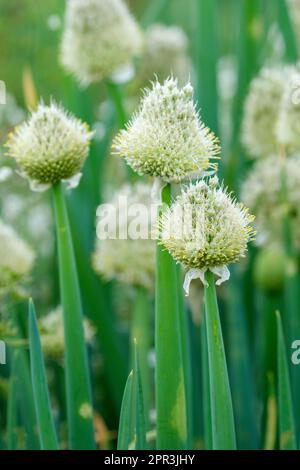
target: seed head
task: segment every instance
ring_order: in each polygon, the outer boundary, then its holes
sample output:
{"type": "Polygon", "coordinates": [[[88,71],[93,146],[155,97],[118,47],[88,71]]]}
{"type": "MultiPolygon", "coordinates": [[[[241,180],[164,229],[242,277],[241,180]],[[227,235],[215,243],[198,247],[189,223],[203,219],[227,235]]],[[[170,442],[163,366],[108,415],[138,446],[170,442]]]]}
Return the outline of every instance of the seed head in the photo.
{"type": "Polygon", "coordinates": [[[178,88],[177,79],[170,78],[162,85],[156,81],[151,90],[146,91],[139,110],[128,126],[126,130],[122,130],[116,138],[114,144],[115,153],[125,158],[126,162],[140,175],[149,175],[158,177],[167,182],[178,182],[194,173],[198,173],[214,166],[210,160],[216,158],[220,150],[218,140],[202,122],[196,110],[193,100],[193,88],[189,83],[181,89],[178,88]]]}
{"type": "Polygon", "coordinates": [[[32,182],[37,185],[43,185],[46,187],[50,185],[55,184],[62,180],[68,180],[79,174],[88,155],[90,142],[93,135],[85,124],[68,114],[60,107],[53,102],[49,106],[45,106],[42,102],[38,107],[37,111],[33,112],[27,121],[15,128],[14,132],[10,134],[6,145],[8,150],[8,155],[15,159],[23,175],[32,182]]]}
{"type": "Polygon", "coordinates": [[[83,85],[88,85],[93,82],[101,80],[108,77],[119,69],[131,63],[134,56],[141,50],[141,34],[135,21],[129,12],[123,0],[68,0],[65,21],[65,28],[61,48],[61,61],[66,70],[74,74],[83,85]]]}
{"type": "Polygon", "coordinates": [[[111,202],[111,206],[114,210],[110,212],[112,220],[108,222],[108,225],[113,227],[116,220],[116,236],[112,235],[104,239],[97,239],[96,244],[96,248],[93,257],[93,264],[95,271],[108,280],[116,279],[126,284],[137,286],[141,286],[152,292],[154,285],[155,259],[155,243],[151,236],[151,218],[149,212],[151,200],[151,188],[147,185],[143,183],[137,183],[133,186],[125,185],[114,197],[111,202]],[[145,217],[139,217],[139,226],[140,232],[145,233],[146,238],[131,238],[129,232],[126,239],[120,239],[120,229],[125,229],[126,233],[134,218],[129,211],[125,211],[119,204],[120,198],[126,198],[128,208],[138,204],[143,206],[145,210],[145,217]]]}
{"type": "Polygon", "coordinates": [[[186,269],[203,271],[210,270],[214,272],[215,268],[219,268],[236,262],[246,254],[248,242],[254,238],[255,233],[251,225],[253,218],[242,204],[236,202],[222,187],[218,187],[216,177],[206,181],[201,181],[187,188],[175,201],[171,207],[164,212],[159,224],[160,232],[160,242],[178,262],[182,263],[186,269]]]}
{"type": "Polygon", "coordinates": [[[32,250],[17,234],[12,227],[5,224],[0,219],[0,290],[2,293],[12,286],[25,278],[29,273],[33,265],[34,259],[34,254],[32,250]]]}
{"type": "Polygon", "coordinates": [[[282,67],[267,67],[263,68],[258,76],[251,82],[249,93],[246,99],[242,127],[242,141],[249,155],[253,157],[264,157],[276,152],[278,148],[277,128],[279,112],[283,94],[284,86],[288,73],[288,68],[282,67]]]}

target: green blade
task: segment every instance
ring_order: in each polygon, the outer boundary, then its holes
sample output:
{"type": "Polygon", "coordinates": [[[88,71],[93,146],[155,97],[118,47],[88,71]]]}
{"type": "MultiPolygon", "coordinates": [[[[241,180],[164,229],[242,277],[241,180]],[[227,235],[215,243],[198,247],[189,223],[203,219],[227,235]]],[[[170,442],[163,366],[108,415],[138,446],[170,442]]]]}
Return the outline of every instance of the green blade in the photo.
{"type": "Polygon", "coordinates": [[[205,278],[208,285],[205,289],[205,301],[206,323],[208,354],[210,385],[210,398],[212,421],[212,438],[214,450],[236,450],[236,440],[232,401],[223,340],[220,320],[216,295],[214,275],[209,270],[205,274],[205,278]]]}
{"type": "MultiPolygon", "coordinates": [[[[155,335],[156,361],[156,375],[155,379],[156,387],[157,433],[157,450],[181,450],[187,448],[187,433],[185,388],[181,344],[179,313],[178,305],[176,264],[170,255],[162,246],[157,245],[156,278],[155,335]]],[[[163,191],[163,202],[169,205],[171,201],[171,195],[170,184],[163,191]]]]}
{"type": "Polygon", "coordinates": [[[51,408],[44,363],[43,356],[36,319],[35,308],[31,299],[29,302],[29,330],[30,352],[30,357],[31,375],[34,399],[37,418],[39,431],[41,450],[58,450],[58,445],[54,422],[51,408]]]}
{"type": "Polygon", "coordinates": [[[14,351],[12,358],[11,376],[10,377],[9,390],[7,412],[7,444],[8,450],[17,450],[18,446],[17,430],[18,412],[17,388],[16,365],[19,358],[19,351],[14,351]]]}
{"type": "Polygon", "coordinates": [[[67,406],[70,448],[74,450],[93,450],[95,446],[93,420],[93,412],[87,354],[84,338],[82,310],[78,278],[68,217],[61,182],[53,187],[56,222],[59,267],[61,299],[63,308],[64,318],[65,356],[66,382],[67,406]]]}
{"type": "Polygon", "coordinates": [[[120,417],[117,450],[128,450],[131,442],[133,442],[134,438],[134,433],[132,417],[133,400],[134,390],[134,374],[132,370],[128,377],[125,388],[122,403],[120,417]]]}
{"type": "Polygon", "coordinates": [[[134,375],[134,391],[135,413],[135,434],[136,438],[135,449],[138,450],[146,450],[146,428],[145,424],[144,403],[142,384],[141,379],[141,375],[139,366],[138,351],[138,346],[136,342],[135,347],[134,375]]]}

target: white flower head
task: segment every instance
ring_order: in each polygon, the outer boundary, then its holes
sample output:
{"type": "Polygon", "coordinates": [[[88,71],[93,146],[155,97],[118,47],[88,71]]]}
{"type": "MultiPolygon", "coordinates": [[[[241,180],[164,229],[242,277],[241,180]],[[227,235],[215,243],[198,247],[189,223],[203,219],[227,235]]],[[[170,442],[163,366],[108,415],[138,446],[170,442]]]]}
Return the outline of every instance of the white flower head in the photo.
{"type": "Polygon", "coordinates": [[[158,177],[167,182],[179,182],[195,173],[199,173],[215,166],[210,160],[217,158],[220,150],[218,140],[212,132],[203,124],[193,101],[193,89],[190,82],[180,90],[176,79],[170,78],[162,84],[155,82],[151,90],[146,90],[139,110],[125,130],[121,131],[114,141],[114,149],[116,154],[124,158],[129,165],[140,175],[149,175],[158,177]]]}
{"type": "Polygon", "coordinates": [[[5,224],[0,219],[0,290],[9,289],[10,286],[20,281],[28,275],[32,268],[35,256],[31,248],[27,244],[27,243],[20,238],[13,228],[5,224]]]}
{"type": "Polygon", "coordinates": [[[242,125],[242,140],[245,148],[251,157],[264,157],[276,152],[278,149],[278,141],[277,130],[278,120],[285,82],[289,73],[289,67],[279,66],[277,67],[264,67],[256,78],[252,81],[248,95],[246,99],[244,110],[244,115],[242,125]]]}
{"type": "Polygon", "coordinates": [[[108,280],[116,279],[123,283],[136,286],[141,286],[153,292],[154,284],[155,262],[155,242],[151,237],[151,219],[150,215],[151,195],[151,187],[143,183],[136,183],[134,186],[126,185],[119,190],[110,202],[111,207],[116,210],[111,211],[112,220],[110,224],[113,228],[116,221],[116,236],[111,236],[96,240],[96,248],[93,257],[93,264],[95,271],[108,280]],[[128,230],[136,215],[131,215],[130,208],[134,208],[138,209],[141,204],[145,210],[145,217],[139,217],[139,229],[140,233],[144,233],[146,237],[140,237],[132,238],[128,230]],[[126,208],[120,206],[120,200],[126,200],[126,208]],[[119,235],[123,230],[127,234],[123,237],[119,235]]]}
{"type": "Polygon", "coordinates": [[[147,30],[145,34],[145,42],[142,57],[139,64],[136,78],[132,86],[134,90],[142,89],[149,84],[149,80],[153,80],[156,76],[161,83],[171,75],[178,79],[179,83],[184,83],[188,80],[191,70],[191,65],[190,60],[187,54],[188,50],[188,39],[184,31],[179,26],[168,26],[161,24],[153,24],[147,30]]]}
{"type": "Polygon", "coordinates": [[[33,112],[27,121],[16,127],[14,131],[10,134],[6,146],[8,150],[8,155],[15,159],[22,174],[33,183],[46,188],[63,180],[71,180],[77,178],[88,155],[90,143],[93,133],[89,131],[88,126],[84,123],[65,112],[60,106],[53,102],[48,107],[41,102],[36,111],[33,112]]]}
{"type": "Polygon", "coordinates": [[[279,143],[284,146],[288,153],[300,152],[300,143],[299,139],[300,127],[300,70],[295,67],[291,67],[289,76],[285,83],[277,127],[279,143]]]}
{"type": "Polygon", "coordinates": [[[139,53],[142,43],[141,34],[139,29],[123,0],[68,0],[65,21],[65,28],[62,40],[61,51],[61,61],[66,70],[74,74],[80,82],[84,85],[107,78],[132,62],[133,57],[139,53]]]}
{"type": "Polygon", "coordinates": [[[257,241],[262,245],[268,245],[274,241],[282,244],[282,221],[284,214],[288,213],[291,223],[292,234],[297,247],[300,248],[300,155],[292,155],[287,158],[285,162],[286,184],[286,202],[282,198],[282,165],[277,155],[257,161],[249,173],[241,188],[241,195],[244,202],[256,216],[256,225],[260,236],[257,241]]]}
{"type": "Polygon", "coordinates": [[[218,284],[228,279],[229,275],[226,265],[236,262],[246,254],[248,242],[254,238],[255,232],[250,224],[254,219],[243,205],[237,202],[223,188],[218,186],[216,177],[206,181],[201,181],[194,185],[190,185],[163,214],[159,222],[159,235],[160,243],[166,248],[176,261],[181,263],[188,272],[185,285],[187,293],[191,279],[198,277],[205,283],[204,278],[205,271],[210,270],[220,277],[218,284]]]}
{"type": "MultiPolygon", "coordinates": [[[[53,359],[62,359],[64,352],[64,333],[63,314],[63,310],[61,306],[59,306],[47,315],[40,318],[38,323],[40,332],[42,345],[45,355],[53,359]]],[[[91,344],[93,341],[95,334],[95,329],[88,319],[84,318],[83,324],[84,330],[84,335],[86,343],[91,344]]]]}

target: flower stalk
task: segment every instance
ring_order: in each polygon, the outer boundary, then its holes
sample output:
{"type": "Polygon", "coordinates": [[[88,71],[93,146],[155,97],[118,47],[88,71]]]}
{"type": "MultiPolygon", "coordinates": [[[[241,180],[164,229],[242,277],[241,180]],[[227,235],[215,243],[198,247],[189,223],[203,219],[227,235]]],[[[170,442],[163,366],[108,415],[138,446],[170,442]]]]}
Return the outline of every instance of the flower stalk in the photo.
{"type": "Polygon", "coordinates": [[[84,340],[83,322],[81,300],[71,234],[66,206],[61,183],[53,185],[53,191],[56,223],[59,267],[61,298],[64,314],[65,356],[66,380],[67,410],[69,429],[69,445],[72,450],[95,449],[93,422],[93,414],[91,397],[90,380],[88,369],[87,353],[84,340]]]}

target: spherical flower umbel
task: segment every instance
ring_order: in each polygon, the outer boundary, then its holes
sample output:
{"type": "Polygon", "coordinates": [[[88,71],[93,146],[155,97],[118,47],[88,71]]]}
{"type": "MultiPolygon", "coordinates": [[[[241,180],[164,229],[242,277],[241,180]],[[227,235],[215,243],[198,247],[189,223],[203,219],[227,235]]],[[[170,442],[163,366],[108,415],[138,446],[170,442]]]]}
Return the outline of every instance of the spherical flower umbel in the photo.
{"type": "Polygon", "coordinates": [[[0,219],[0,291],[5,291],[10,289],[14,284],[19,282],[29,274],[34,262],[34,254],[32,250],[18,235],[13,228],[7,225],[2,221],[0,219]]]}
{"type": "Polygon", "coordinates": [[[141,47],[141,34],[135,21],[129,12],[123,0],[68,0],[65,21],[65,28],[62,40],[61,51],[61,62],[67,70],[75,75],[78,80],[84,85],[107,78],[112,74],[131,63],[133,58],[139,51],[141,47]]]}
{"type": "Polygon", "coordinates": [[[168,78],[171,74],[178,79],[179,83],[184,83],[188,80],[191,70],[191,64],[187,54],[188,48],[188,38],[182,29],[177,26],[168,26],[161,24],[153,24],[147,30],[145,34],[145,42],[142,57],[139,64],[136,78],[131,88],[138,90],[149,85],[149,80],[153,80],[156,76],[160,82],[168,78]]]}
{"type": "MultiPolygon", "coordinates": [[[[53,359],[62,359],[64,351],[64,336],[63,313],[62,307],[58,306],[55,310],[52,311],[47,315],[39,319],[39,330],[40,332],[42,345],[45,355],[53,359]]],[[[95,334],[95,330],[93,326],[88,319],[84,318],[83,324],[84,330],[84,335],[86,343],[91,344],[94,338],[95,334]]]]}
{"type": "Polygon", "coordinates": [[[300,141],[299,137],[300,133],[300,69],[290,67],[290,71],[289,76],[285,83],[284,91],[278,120],[277,130],[279,143],[284,146],[288,153],[300,152],[300,141]]]}
{"type": "Polygon", "coordinates": [[[279,114],[284,88],[285,82],[288,76],[289,67],[280,66],[282,67],[267,67],[263,68],[258,76],[252,81],[248,95],[245,103],[242,127],[242,140],[245,148],[251,157],[266,157],[278,151],[278,145],[277,127],[279,114]]]}
{"type": "Polygon", "coordinates": [[[149,175],[161,178],[165,182],[179,182],[195,173],[200,173],[214,166],[211,161],[219,155],[219,142],[212,132],[202,122],[193,101],[193,88],[189,83],[180,90],[176,79],[170,78],[162,84],[155,82],[151,90],[146,91],[139,110],[125,130],[121,131],[114,141],[114,148],[117,155],[124,157],[127,163],[140,175],[149,175]]]}
{"type": "Polygon", "coordinates": [[[241,188],[241,192],[242,198],[245,203],[256,216],[256,224],[259,235],[256,242],[262,245],[269,246],[270,242],[276,241],[281,245],[283,235],[282,222],[284,214],[288,214],[291,225],[291,229],[294,241],[299,250],[300,244],[300,155],[291,155],[286,159],[284,169],[286,176],[286,196],[284,201],[282,197],[282,163],[277,155],[261,160],[257,161],[249,173],[241,188]]]}
{"type": "Polygon", "coordinates": [[[254,238],[255,233],[251,225],[253,218],[242,204],[237,202],[223,188],[218,186],[218,178],[212,178],[207,181],[203,180],[194,185],[189,186],[175,201],[170,208],[165,210],[159,223],[160,232],[159,236],[160,242],[177,261],[181,263],[188,272],[186,278],[184,287],[188,294],[191,279],[199,278],[205,283],[204,273],[209,270],[219,276],[218,284],[228,279],[229,275],[227,265],[236,262],[246,254],[248,242],[254,238]]]}
{"type": "Polygon", "coordinates": [[[28,120],[16,127],[14,131],[10,134],[6,146],[8,150],[8,155],[14,158],[18,165],[22,175],[26,177],[32,184],[33,188],[40,189],[44,189],[61,181],[74,179],[74,186],[78,178],[83,165],[88,155],[90,143],[93,133],[89,131],[88,126],[84,123],[65,112],[60,106],[52,102],[48,107],[41,102],[36,111],[32,113],[28,120]]]}
{"type": "MultiPolygon", "coordinates": [[[[105,222],[105,225],[112,227],[112,231],[105,236],[98,232],[98,238],[96,244],[96,248],[93,257],[93,264],[95,271],[107,280],[115,279],[123,283],[135,286],[140,286],[152,292],[154,285],[155,261],[155,242],[151,237],[151,218],[150,214],[151,194],[151,187],[143,183],[136,183],[134,186],[126,185],[119,190],[110,203],[109,220],[105,222]],[[133,223],[137,212],[141,212],[138,218],[138,229],[142,236],[137,235],[133,237],[129,230],[130,224],[133,223]],[[120,235],[122,231],[124,234],[120,235]]],[[[97,215],[100,216],[101,205],[97,215]]]]}

